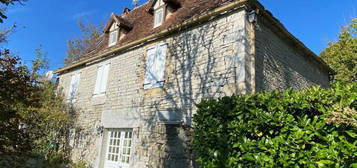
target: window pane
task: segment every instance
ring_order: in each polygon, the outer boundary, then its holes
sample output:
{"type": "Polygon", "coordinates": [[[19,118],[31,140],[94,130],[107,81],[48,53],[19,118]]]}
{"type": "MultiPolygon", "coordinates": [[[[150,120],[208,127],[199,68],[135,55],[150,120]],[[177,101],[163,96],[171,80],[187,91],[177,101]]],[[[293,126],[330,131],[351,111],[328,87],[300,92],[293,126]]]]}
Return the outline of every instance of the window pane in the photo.
{"type": "Polygon", "coordinates": [[[109,46],[115,45],[117,42],[118,35],[118,31],[112,31],[114,32],[110,32],[109,39],[109,46]]]}
{"type": "Polygon", "coordinates": [[[157,10],[154,12],[155,17],[154,15],[154,27],[157,27],[161,25],[163,21],[164,13],[164,12],[163,8],[161,8],[157,10]]]}
{"type": "Polygon", "coordinates": [[[113,131],[108,131],[108,139],[107,144],[108,142],[107,155],[107,160],[113,162],[121,163],[125,165],[129,164],[131,149],[131,143],[132,131],[122,130],[123,131],[117,130],[113,131]]]}

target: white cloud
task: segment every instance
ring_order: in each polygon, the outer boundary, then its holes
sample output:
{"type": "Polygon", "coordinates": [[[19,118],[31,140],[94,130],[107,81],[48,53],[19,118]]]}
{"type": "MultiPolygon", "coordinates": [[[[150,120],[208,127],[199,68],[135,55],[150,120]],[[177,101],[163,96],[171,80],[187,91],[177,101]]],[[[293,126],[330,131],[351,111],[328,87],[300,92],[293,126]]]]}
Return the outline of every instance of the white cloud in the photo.
{"type": "Polygon", "coordinates": [[[85,17],[92,15],[97,11],[92,10],[90,11],[84,11],[77,13],[72,16],[72,19],[75,20],[85,17]]]}

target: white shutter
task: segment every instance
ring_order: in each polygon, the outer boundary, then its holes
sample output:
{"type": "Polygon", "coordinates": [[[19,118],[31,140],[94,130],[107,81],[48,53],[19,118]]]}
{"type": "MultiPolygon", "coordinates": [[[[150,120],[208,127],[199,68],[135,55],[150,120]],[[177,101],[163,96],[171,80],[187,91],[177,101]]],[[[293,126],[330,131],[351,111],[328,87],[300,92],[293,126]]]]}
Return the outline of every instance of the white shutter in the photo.
{"type": "Polygon", "coordinates": [[[80,73],[76,73],[71,76],[71,81],[68,94],[68,99],[75,99],[77,95],[79,83],[80,77],[80,73]]]}
{"type": "Polygon", "coordinates": [[[68,99],[72,99],[74,96],[74,88],[76,77],[76,75],[72,75],[71,78],[71,80],[68,93],[68,99]]]}
{"type": "Polygon", "coordinates": [[[145,87],[143,88],[147,89],[152,87],[152,84],[156,83],[155,76],[153,70],[155,61],[156,53],[156,47],[154,47],[150,49],[147,51],[146,72],[145,75],[145,82],[144,80],[145,87]]]}
{"type": "Polygon", "coordinates": [[[155,69],[156,79],[156,83],[161,85],[164,80],[164,76],[165,68],[166,57],[167,45],[165,44],[160,44],[158,47],[155,62],[155,69]]]}
{"type": "Polygon", "coordinates": [[[100,93],[105,93],[106,91],[107,83],[109,72],[109,70],[110,64],[107,64],[103,66],[103,70],[101,82],[100,87],[100,93]]]}
{"type": "Polygon", "coordinates": [[[80,76],[82,74],[78,73],[77,72],[75,80],[75,84],[74,95],[77,96],[79,88],[80,76]]]}
{"type": "Polygon", "coordinates": [[[148,50],[147,59],[146,72],[145,76],[144,89],[148,89],[153,88],[160,87],[163,85],[164,79],[165,65],[166,59],[167,45],[165,44],[158,44],[153,48],[148,50]]]}
{"type": "Polygon", "coordinates": [[[101,80],[103,72],[103,66],[99,66],[97,70],[97,75],[95,87],[94,94],[99,94],[100,92],[101,84],[101,80]]]}

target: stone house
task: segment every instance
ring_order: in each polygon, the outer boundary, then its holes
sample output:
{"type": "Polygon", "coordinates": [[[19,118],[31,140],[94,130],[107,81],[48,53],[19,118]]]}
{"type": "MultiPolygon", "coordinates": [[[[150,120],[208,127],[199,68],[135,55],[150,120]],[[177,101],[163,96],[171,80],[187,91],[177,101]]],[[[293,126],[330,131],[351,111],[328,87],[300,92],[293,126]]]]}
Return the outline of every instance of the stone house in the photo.
{"type": "Polygon", "coordinates": [[[190,149],[190,145],[192,118],[196,110],[195,105],[203,98],[216,98],[237,94],[243,94],[267,90],[288,88],[301,89],[314,85],[329,86],[329,77],[332,71],[324,62],[284,28],[282,24],[258,2],[254,0],[151,0],[131,10],[125,9],[121,15],[112,14],[97,45],[91,46],[79,60],[57,70],[59,85],[78,116],[75,129],[71,130],[72,158],[77,161],[82,160],[88,163],[90,167],[150,168],[165,167],[173,167],[177,168],[194,167],[193,155],[190,149]]]}

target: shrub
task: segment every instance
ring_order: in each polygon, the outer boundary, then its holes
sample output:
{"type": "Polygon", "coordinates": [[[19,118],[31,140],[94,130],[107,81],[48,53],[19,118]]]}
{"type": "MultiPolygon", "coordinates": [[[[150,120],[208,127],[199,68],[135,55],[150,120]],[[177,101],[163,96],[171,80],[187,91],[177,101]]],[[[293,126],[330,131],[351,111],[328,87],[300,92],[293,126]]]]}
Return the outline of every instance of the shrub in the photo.
{"type": "Polygon", "coordinates": [[[38,72],[43,65],[43,61],[40,59],[35,60],[31,72],[27,66],[22,65],[19,58],[11,55],[5,51],[5,54],[0,53],[0,143],[0,167],[51,167],[63,167],[63,162],[69,162],[69,153],[68,138],[69,130],[72,126],[73,120],[73,116],[67,112],[67,104],[64,104],[64,98],[60,95],[56,86],[53,82],[46,80],[38,72]]]}
{"type": "Polygon", "coordinates": [[[357,100],[357,83],[344,86],[337,84],[333,88],[325,89],[316,87],[302,91],[287,90],[283,92],[276,91],[229,97],[225,97],[218,100],[204,100],[199,104],[197,113],[194,117],[195,125],[194,149],[197,153],[198,162],[204,167],[215,167],[219,168],[230,167],[353,167],[357,166],[357,100]]]}

